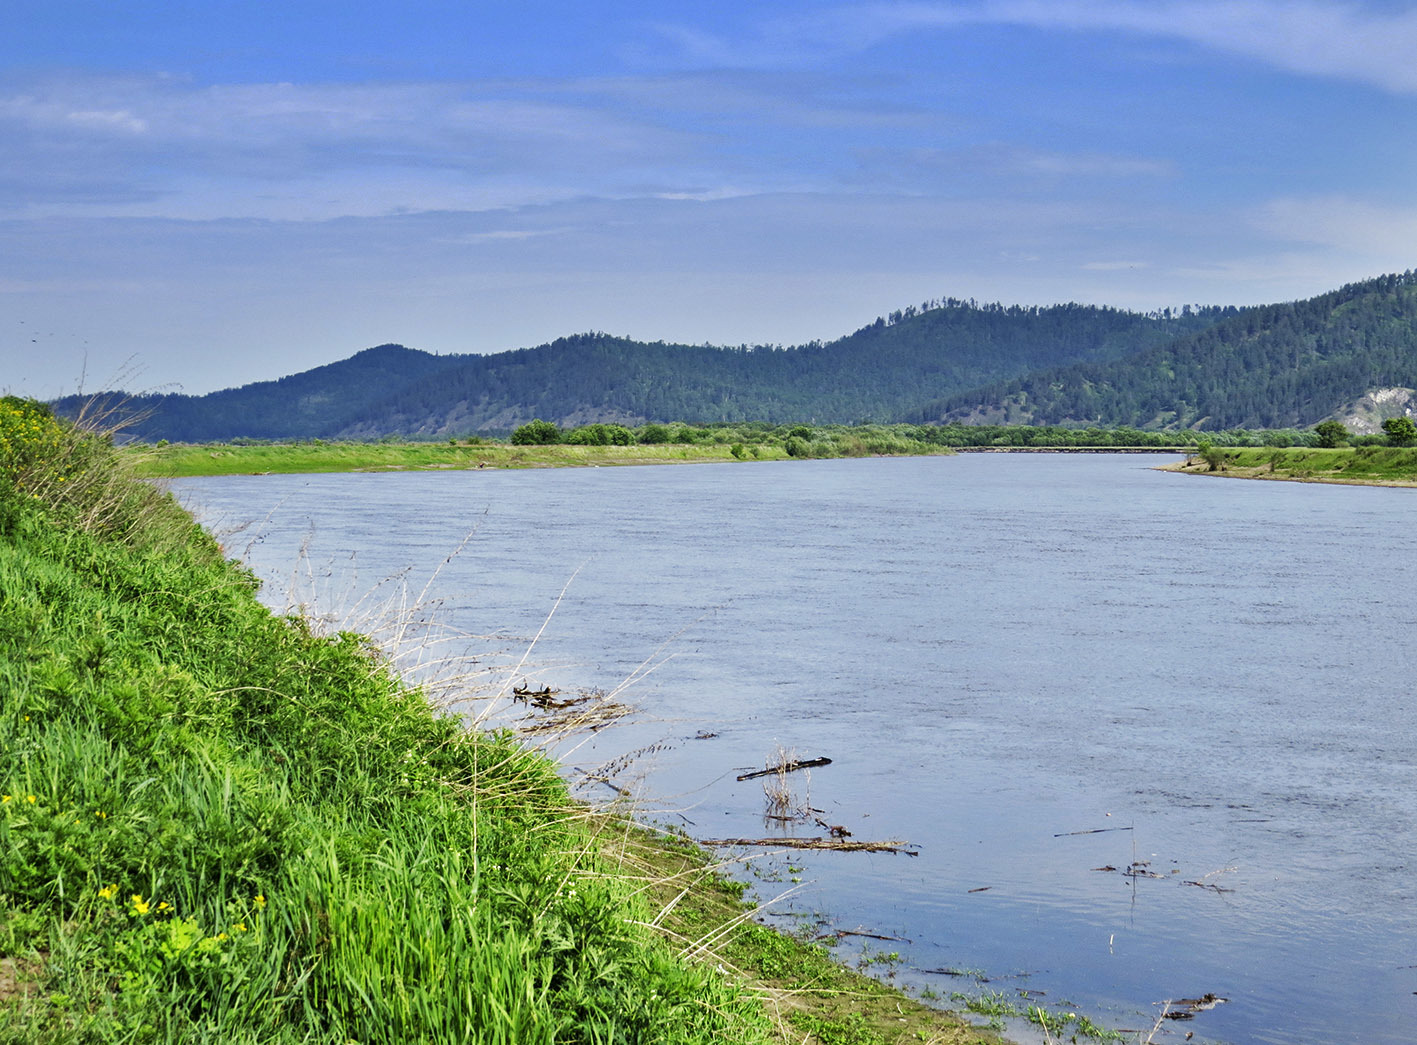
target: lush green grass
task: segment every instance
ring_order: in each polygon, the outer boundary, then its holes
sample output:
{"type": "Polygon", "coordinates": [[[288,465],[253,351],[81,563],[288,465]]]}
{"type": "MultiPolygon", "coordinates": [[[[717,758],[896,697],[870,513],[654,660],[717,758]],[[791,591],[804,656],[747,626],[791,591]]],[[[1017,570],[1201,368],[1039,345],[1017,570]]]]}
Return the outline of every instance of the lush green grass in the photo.
{"type": "Polygon", "coordinates": [[[682,962],[652,930],[648,899],[595,844],[593,821],[571,803],[551,765],[502,736],[469,734],[394,680],[357,635],[316,636],[300,621],[275,617],[256,603],[252,584],[174,504],[137,483],[115,481],[106,446],[67,433],[35,410],[7,403],[0,423],[13,451],[0,474],[0,817],[0,1041],[436,1042],[759,1041],[769,1028],[758,999],[705,964],[682,962]]]}
{"type": "Polygon", "coordinates": [[[363,471],[594,466],[828,458],[890,454],[939,454],[950,450],[914,437],[914,426],[844,426],[779,428],[752,426],[699,429],[680,426],[666,430],[673,441],[599,445],[567,442],[522,445],[486,440],[442,442],[385,442],[367,443],[314,441],[294,443],[169,444],[132,448],[140,473],[153,476],[172,476],[363,471]]]}
{"type": "Polygon", "coordinates": [[[1417,485],[1417,448],[1374,446],[1327,448],[1243,448],[1214,450],[1215,469],[1200,455],[1174,467],[1178,470],[1236,477],[1368,484],[1417,485]]]}
{"type": "Polygon", "coordinates": [[[729,445],[711,444],[698,445],[592,446],[577,445],[517,446],[501,443],[464,444],[311,442],[288,444],[172,444],[167,446],[134,448],[144,475],[175,476],[284,473],[555,467],[600,465],[605,466],[735,460],[729,445]]]}
{"type": "Polygon", "coordinates": [[[398,681],[361,636],[314,634],[303,620],[273,616],[254,599],[254,584],[170,498],[128,475],[133,457],[54,421],[41,406],[7,398],[0,408],[0,1042],[435,1043],[803,1042],[970,1041],[979,1035],[827,960],[825,953],[750,922],[734,891],[705,868],[702,854],[572,803],[553,765],[506,736],[468,732],[398,681]]]}

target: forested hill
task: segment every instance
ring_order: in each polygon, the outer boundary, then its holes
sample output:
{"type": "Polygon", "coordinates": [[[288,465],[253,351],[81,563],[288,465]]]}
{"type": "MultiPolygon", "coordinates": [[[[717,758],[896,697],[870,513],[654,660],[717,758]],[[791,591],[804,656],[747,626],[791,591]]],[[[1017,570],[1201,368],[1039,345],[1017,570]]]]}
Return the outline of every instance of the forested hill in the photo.
{"type": "MultiPolygon", "coordinates": [[[[600,421],[744,421],[839,423],[898,420],[926,403],[1051,366],[1110,361],[1204,328],[1238,310],[1204,309],[1146,315],[1096,306],[1009,307],[946,299],[898,311],[836,341],[786,348],[767,346],[712,347],[639,342],[603,334],[583,334],[533,348],[488,355],[436,356],[392,345],[366,350],[349,359],[289,377],[200,396],[140,396],[129,405],[148,415],[131,430],[145,438],[193,441],[245,438],[363,437],[504,432],[537,416],[565,426],[600,421]]],[[[71,413],[76,402],[56,404],[71,413]]]]}
{"type": "MultiPolygon", "coordinates": [[[[459,357],[441,357],[395,345],[385,345],[364,350],[345,360],[282,378],[196,396],[173,394],[135,396],[129,399],[121,393],[108,397],[109,402],[122,404],[121,411],[138,419],[127,428],[128,433],[154,440],[162,438],[178,441],[216,441],[239,437],[294,439],[324,437],[343,430],[393,391],[428,377],[455,363],[459,357]]],[[[70,396],[53,404],[59,413],[73,416],[87,397],[70,396]]]]}
{"type": "Polygon", "coordinates": [[[943,398],[905,419],[924,422],[942,421],[1122,425],[1149,428],[1195,427],[1204,429],[1305,427],[1314,424],[1376,388],[1417,388],[1417,271],[1355,283],[1308,300],[1249,309],[1169,343],[1117,360],[1049,368],[943,398]]]}

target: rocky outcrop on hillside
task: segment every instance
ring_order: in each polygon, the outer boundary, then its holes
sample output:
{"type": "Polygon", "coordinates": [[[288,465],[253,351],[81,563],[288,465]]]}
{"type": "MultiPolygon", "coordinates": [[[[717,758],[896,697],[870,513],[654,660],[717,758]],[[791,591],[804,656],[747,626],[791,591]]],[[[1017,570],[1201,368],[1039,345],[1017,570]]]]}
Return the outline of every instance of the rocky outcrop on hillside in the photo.
{"type": "Polygon", "coordinates": [[[1417,419],[1417,390],[1403,387],[1373,388],[1358,399],[1335,411],[1332,418],[1341,422],[1355,435],[1380,434],[1382,422],[1388,418],[1404,416],[1417,419]]]}

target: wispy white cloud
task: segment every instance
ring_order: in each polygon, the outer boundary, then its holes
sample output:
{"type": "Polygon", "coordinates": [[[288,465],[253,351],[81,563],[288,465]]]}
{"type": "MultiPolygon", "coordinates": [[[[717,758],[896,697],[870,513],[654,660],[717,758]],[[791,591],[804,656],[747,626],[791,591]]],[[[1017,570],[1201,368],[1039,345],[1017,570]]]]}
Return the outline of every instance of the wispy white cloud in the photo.
{"type": "Polygon", "coordinates": [[[924,175],[969,175],[985,177],[1018,176],[1048,179],[1071,178],[1101,179],[1164,178],[1176,175],[1175,164],[1171,161],[1084,151],[1070,152],[1044,150],[1010,142],[990,142],[954,149],[917,147],[863,150],[860,154],[862,165],[875,178],[886,168],[901,176],[924,175]]]}
{"type": "Polygon", "coordinates": [[[751,33],[735,39],[664,23],[654,27],[676,61],[684,64],[733,68],[808,64],[873,47],[899,34],[976,25],[1008,25],[1090,32],[1109,31],[1183,41],[1206,48],[1247,57],[1293,73],[1351,80],[1397,93],[1417,93],[1417,11],[1407,7],[1396,10],[1330,0],[983,0],[952,3],[907,2],[846,5],[788,18],[764,18],[751,33]]]}
{"type": "Polygon", "coordinates": [[[1383,270],[1404,269],[1417,265],[1417,207],[1409,205],[1385,205],[1341,195],[1287,197],[1271,201],[1252,217],[1253,225],[1267,234],[1286,240],[1334,248],[1380,261],[1383,270]]]}
{"type": "Polygon", "coordinates": [[[1081,266],[1084,271],[1111,272],[1151,268],[1151,262],[1143,260],[1114,260],[1112,261],[1094,261],[1085,263],[1081,266]]]}
{"type": "MultiPolygon", "coordinates": [[[[323,217],[432,209],[484,209],[590,196],[656,195],[712,198],[741,193],[803,189],[830,183],[820,156],[788,162],[770,139],[775,127],[863,136],[893,133],[929,121],[911,106],[872,99],[871,91],[818,75],[696,74],[679,76],[370,84],[201,84],[170,76],[76,76],[0,85],[0,132],[10,146],[0,154],[0,213],[35,216],[71,213],[181,217],[323,217]]],[[[829,135],[806,148],[833,149],[829,135]]]]}
{"type": "Polygon", "coordinates": [[[907,145],[874,146],[856,151],[856,168],[841,178],[841,187],[871,192],[897,192],[916,197],[940,196],[947,198],[997,201],[1090,202],[1101,205],[1120,204],[1139,195],[1154,197],[1171,193],[1181,178],[1172,161],[1083,150],[1073,151],[1038,149],[1022,143],[997,141],[954,148],[936,148],[907,145]]]}

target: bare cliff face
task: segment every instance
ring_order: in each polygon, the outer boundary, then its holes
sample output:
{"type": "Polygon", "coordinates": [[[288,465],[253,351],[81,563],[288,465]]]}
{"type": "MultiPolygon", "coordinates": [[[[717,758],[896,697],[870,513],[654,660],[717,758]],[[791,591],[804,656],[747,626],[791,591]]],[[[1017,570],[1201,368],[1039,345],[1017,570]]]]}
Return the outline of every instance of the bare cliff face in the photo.
{"type": "Polygon", "coordinates": [[[1377,434],[1381,431],[1381,423],[1388,418],[1405,416],[1417,419],[1417,390],[1400,387],[1370,389],[1366,394],[1335,412],[1332,418],[1341,422],[1353,433],[1359,435],[1377,434]]]}

